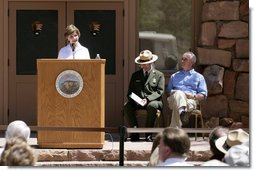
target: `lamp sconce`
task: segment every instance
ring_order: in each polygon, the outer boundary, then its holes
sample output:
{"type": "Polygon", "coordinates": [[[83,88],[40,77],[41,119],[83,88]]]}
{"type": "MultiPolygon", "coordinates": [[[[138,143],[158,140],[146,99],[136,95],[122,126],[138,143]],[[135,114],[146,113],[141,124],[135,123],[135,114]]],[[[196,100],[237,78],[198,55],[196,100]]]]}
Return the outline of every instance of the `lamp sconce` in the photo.
{"type": "Polygon", "coordinates": [[[37,20],[33,22],[32,25],[32,29],[33,33],[35,36],[39,36],[41,32],[43,27],[43,23],[41,21],[37,20]]]}
{"type": "Polygon", "coordinates": [[[94,36],[96,36],[100,33],[101,29],[101,24],[97,21],[91,21],[89,24],[90,33],[94,36]]]}

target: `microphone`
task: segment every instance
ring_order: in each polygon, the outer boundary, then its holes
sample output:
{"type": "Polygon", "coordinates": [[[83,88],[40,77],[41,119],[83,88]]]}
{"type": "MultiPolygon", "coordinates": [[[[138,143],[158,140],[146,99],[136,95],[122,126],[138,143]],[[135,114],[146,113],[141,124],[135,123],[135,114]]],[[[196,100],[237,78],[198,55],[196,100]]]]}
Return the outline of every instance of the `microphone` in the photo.
{"type": "Polygon", "coordinates": [[[72,43],[71,46],[73,52],[75,49],[75,45],[76,47],[75,43],[72,43]]]}

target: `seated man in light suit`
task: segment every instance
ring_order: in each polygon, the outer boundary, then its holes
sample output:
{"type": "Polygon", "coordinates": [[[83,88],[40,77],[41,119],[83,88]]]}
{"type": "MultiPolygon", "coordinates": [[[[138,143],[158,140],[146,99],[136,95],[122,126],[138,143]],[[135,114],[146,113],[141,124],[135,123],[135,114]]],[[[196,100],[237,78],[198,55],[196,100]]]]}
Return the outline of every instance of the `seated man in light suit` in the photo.
{"type": "MultiPolygon", "coordinates": [[[[162,101],[162,96],[164,92],[165,81],[164,74],[158,70],[154,69],[152,64],[158,59],[158,56],[153,54],[148,50],[145,50],[139,53],[141,54],[135,59],[135,63],[139,64],[141,69],[132,74],[131,80],[130,80],[128,92],[127,96],[128,100],[124,107],[124,112],[125,116],[127,116],[129,123],[131,127],[138,127],[137,119],[135,114],[135,110],[140,109],[147,109],[146,127],[153,127],[156,116],[157,109],[162,109],[163,106],[162,101]],[[139,104],[130,97],[133,92],[142,99],[143,106],[139,104]]],[[[131,134],[131,141],[139,141],[139,134],[131,134]]],[[[152,141],[152,134],[148,133],[146,135],[146,141],[152,141]]]]}
{"type": "Polygon", "coordinates": [[[197,108],[198,101],[207,98],[207,86],[204,77],[199,73],[194,70],[193,66],[196,61],[196,56],[191,52],[187,52],[183,54],[181,60],[181,64],[182,70],[172,74],[167,87],[167,93],[169,97],[167,99],[169,106],[172,111],[171,122],[170,127],[177,127],[181,128],[183,125],[187,125],[189,121],[190,111],[197,108]]]}

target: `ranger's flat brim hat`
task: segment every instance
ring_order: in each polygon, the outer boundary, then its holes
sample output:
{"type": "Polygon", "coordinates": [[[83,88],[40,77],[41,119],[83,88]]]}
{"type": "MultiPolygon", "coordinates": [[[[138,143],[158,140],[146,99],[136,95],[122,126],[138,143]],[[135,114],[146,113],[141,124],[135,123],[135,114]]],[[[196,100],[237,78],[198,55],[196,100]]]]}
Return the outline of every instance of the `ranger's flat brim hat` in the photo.
{"type": "Polygon", "coordinates": [[[137,58],[136,56],[135,63],[140,64],[149,64],[155,62],[158,58],[158,56],[153,54],[152,53],[152,52],[148,50],[145,50],[141,51],[139,56],[137,58]]]}

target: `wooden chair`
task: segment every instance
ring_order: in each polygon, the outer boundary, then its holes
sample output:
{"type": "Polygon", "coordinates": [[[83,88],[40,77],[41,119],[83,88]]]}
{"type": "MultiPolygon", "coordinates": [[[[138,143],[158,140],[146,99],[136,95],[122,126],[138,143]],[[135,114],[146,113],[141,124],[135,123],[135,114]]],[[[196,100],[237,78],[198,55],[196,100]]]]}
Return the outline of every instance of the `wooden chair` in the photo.
{"type": "MultiPolygon", "coordinates": [[[[147,114],[147,110],[145,109],[138,109],[140,110],[136,110],[135,113],[137,118],[138,124],[139,122],[139,127],[145,127],[145,123],[147,114]]],[[[158,129],[161,125],[160,124],[160,120],[161,116],[163,120],[163,118],[161,110],[157,110],[155,124],[154,122],[154,127],[158,127],[158,129]]],[[[163,128],[163,125],[162,126],[163,128]]]]}
{"type": "MultiPolygon", "coordinates": [[[[201,105],[199,104],[196,110],[195,108],[192,112],[191,110],[191,117],[193,115],[195,119],[195,128],[198,128],[198,119],[200,119],[201,124],[201,128],[204,128],[204,124],[203,117],[201,110],[201,105]]],[[[197,133],[195,133],[195,142],[197,139],[197,133]]],[[[202,133],[202,136],[204,140],[204,133],[202,133]]]]}
{"type": "MultiPolygon", "coordinates": [[[[202,105],[198,104],[197,108],[192,111],[191,110],[190,117],[193,116],[194,116],[195,122],[195,128],[198,128],[198,119],[200,119],[201,124],[201,128],[204,128],[204,124],[203,117],[201,110],[201,106],[202,105]]],[[[167,126],[171,125],[170,124],[170,119],[171,121],[170,116],[172,115],[168,115],[167,120],[167,126]]],[[[197,139],[197,133],[195,133],[195,142],[197,139]]],[[[202,133],[202,136],[204,140],[204,133],[202,133]]],[[[170,111],[171,113],[171,110],[170,111]]]]}

